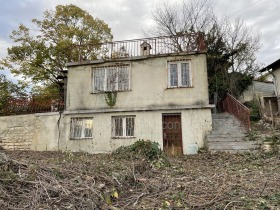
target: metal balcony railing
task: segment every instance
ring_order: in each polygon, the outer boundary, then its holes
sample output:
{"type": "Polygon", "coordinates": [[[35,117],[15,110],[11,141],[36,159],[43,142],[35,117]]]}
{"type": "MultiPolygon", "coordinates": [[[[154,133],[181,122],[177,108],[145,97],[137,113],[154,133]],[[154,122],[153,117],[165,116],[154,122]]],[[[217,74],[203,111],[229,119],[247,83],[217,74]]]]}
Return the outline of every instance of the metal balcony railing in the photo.
{"type": "Polygon", "coordinates": [[[62,111],[64,108],[64,95],[62,94],[57,94],[53,95],[35,95],[19,97],[8,97],[0,108],[0,115],[12,115],[29,114],[34,113],[53,112],[62,111]]]}
{"type": "Polygon", "coordinates": [[[250,130],[250,109],[248,108],[239,101],[229,94],[227,94],[225,99],[223,101],[223,107],[224,111],[232,114],[244,125],[247,130],[250,130]]]}
{"type": "Polygon", "coordinates": [[[193,52],[206,52],[206,46],[204,40],[204,34],[200,32],[197,33],[185,33],[179,34],[175,36],[165,36],[148,38],[118,41],[96,44],[77,45],[71,48],[73,54],[78,55],[78,61],[83,61],[92,60],[93,55],[98,59],[109,59],[129,58],[141,56],[160,55],[173,54],[193,52]],[[95,52],[90,55],[90,53],[95,52]]]}

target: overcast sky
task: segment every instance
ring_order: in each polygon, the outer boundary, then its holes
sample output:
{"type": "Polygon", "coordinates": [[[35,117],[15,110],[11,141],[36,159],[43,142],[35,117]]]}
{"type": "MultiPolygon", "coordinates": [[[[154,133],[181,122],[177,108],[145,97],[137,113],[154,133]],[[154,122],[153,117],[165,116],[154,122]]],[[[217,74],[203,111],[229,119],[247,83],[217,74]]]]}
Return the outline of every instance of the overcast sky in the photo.
{"type": "MultiPolygon", "coordinates": [[[[28,26],[33,18],[41,18],[45,10],[50,9],[54,9],[57,4],[74,4],[87,11],[94,17],[104,20],[112,30],[114,36],[114,40],[119,40],[139,38],[144,38],[143,30],[151,24],[151,11],[158,5],[163,3],[163,0],[0,0],[0,58],[5,57],[7,47],[12,45],[9,36],[13,30],[17,29],[20,23],[28,26]]],[[[258,61],[267,65],[280,58],[280,0],[214,0],[215,10],[218,15],[228,15],[232,21],[239,16],[245,23],[253,27],[255,32],[259,34],[262,47],[258,54],[258,61]]],[[[181,0],[169,0],[169,2],[181,2],[181,0]]],[[[8,78],[12,79],[12,76],[8,74],[8,78]]]]}

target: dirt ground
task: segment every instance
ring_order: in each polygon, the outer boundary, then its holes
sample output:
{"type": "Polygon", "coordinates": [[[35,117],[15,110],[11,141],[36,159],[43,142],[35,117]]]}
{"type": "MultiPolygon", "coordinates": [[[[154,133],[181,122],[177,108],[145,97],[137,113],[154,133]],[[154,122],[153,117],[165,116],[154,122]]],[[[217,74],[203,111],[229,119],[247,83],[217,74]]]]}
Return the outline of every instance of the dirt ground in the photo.
{"type": "Polygon", "coordinates": [[[280,154],[265,154],[261,153],[249,154],[226,154],[222,153],[212,154],[204,152],[197,155],[168,158],[170,165],[162,161],[150,161],[146,159],[129,157],[129,154],[121,155],[104,154],[100,155],[91,155],[82,153],[58,152],[4,151],[0,151],[5,153],[10,159],[8,166],[0,168],[0,209],[133,209],[280,209],[280,154]]]}

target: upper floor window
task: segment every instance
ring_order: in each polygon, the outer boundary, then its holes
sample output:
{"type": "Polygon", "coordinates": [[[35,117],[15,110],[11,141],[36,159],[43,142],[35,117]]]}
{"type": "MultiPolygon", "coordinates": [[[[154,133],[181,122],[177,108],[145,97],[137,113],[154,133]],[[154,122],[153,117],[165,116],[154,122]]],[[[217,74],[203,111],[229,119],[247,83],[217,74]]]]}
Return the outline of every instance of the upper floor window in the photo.
{"type": "Polygon", "coordinates": [[[126,91],[130,90],[130,65],[122,65],[118,66],[109,66],[99,67],[93,68],[93,92],[101,92],[122,91],[126,91]]]}
{"type": "Polygon", "coordinates": [[[70,139],[77,139],[88,138],[92,138],[93,136],[93,119],[91,118],[72,118],[71,121],[70,135],[70,139]]]}
{"type": "Polygon", "coordinates": [[[184,61],[176,61],[168,62],[168,86],[169,88],[182,87],[190,87],[192,86],[191,75],[191,65],[190,61],[182,60],[184,61]]]}

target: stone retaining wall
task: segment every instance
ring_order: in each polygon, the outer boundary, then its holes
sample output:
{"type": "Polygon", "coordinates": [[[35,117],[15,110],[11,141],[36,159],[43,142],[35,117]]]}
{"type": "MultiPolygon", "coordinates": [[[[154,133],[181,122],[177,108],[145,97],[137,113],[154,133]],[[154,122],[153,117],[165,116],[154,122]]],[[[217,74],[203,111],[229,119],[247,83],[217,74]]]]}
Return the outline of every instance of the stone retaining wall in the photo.
{"type": "MultiPolygon", "coordinates": [[[[59,113],[51,113],[47,115],[45,114],[30,114],[26,115],[6,116],[0,117],[0,148],[11,150],[47,150],[51,147],[49,145],[53,144],[54,139],[58,132],[56,131],[57,125],[56,121],[59,116],[59,113]],[[46,127],[50,127],[49,132],[45,134],[46,127]]],[[[55,148],[51,148],[51,150],[55,150],[55,148]]]]}

